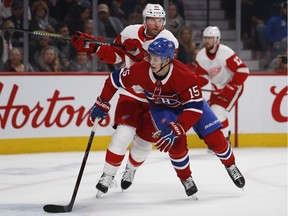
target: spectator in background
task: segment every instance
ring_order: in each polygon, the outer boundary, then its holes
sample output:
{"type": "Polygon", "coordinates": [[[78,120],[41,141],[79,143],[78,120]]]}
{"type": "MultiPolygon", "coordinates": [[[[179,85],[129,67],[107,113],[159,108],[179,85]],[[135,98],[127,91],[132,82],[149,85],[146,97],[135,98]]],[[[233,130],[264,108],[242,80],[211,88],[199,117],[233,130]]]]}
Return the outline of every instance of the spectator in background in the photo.
{"type": "Polygon", "coordinates": [[[179,15],[177,5],[171,2],[170,2],[168,7],[167,16],[167,21],[165,27],[168,30],[172,32],[175,37],[177,37],[178,34],[180,29],[185,26],[185,22],[181,16],[179,15]]]}
{"type": "Polygon", "coordinates": [[[78,0],[57,0],[56,4],[52,9],[51,7],[50,13],[51,11],[50,15],[56,19],[57,21],[66,22],[71,19],[73,11],[74,11],[78,4],[78,0]]]}
{"type": "Polygon", "coordinates": [[[57,23],[56,19],[53,19],[55,18],[49,16],[49,9],[47,5],[44,1],[40,0],[38,1],[36,1],[32,4],[31,9],[32,19],[30,25],[30,29],[37,30],[47,30],[51,32],[55,32],[55,27],[57,23]]]}
{"type": "Polygon", "coordinates": [[[255,54],[256,59],[262,59],[263,57],[267,60],[268,56],[267,55],[267,49],[268,49],[265,37],[265,33],[264,32],[266,23],[270,17],[277,14],[279,10],[279,0],[254,0],[253,2],[252,15],[251,19],[252,23],[252,36],[254,40],[253,43],[255,54]]]}
{"type": "Polygon", "coordinates": [[[184,27],[180,29],[180,30],[177,37],[179,43],[179,47],[177,55],[177,59],[188,66],[192,71],[195,71],[196,64],[195,59],[196,55],[199,50],[198,46],[194,43],[192,35],[192,29],[188,27],[184,27]]]}
{"type": "Polygon", "coordinates": [[[92,64],[90,59],[89,58],[90,54],[86,52],[77,52],[75,59],[70,62],[68,66],[64,69],[65,71],[78,72],[91,72],[92,70],[92,64]]]}
{"type": "Polygon", "coordinates": [[[109,9],[107,5],[103,3],[98,5],[98,15],[99,19],[98,28],[99,36],[102,36],[106,38],[108,42],[112,42],[124,28],[122,23],[119,18],[110,16],[109,9]]]}
{"type": "Polygon", "coordinates": [[[134,12],[130,14],[128,18],[128,25],[141,24],[143,23],[143,17],[141,13],[137,12],[134,12]]]}
{"type": "MultiPolygon", "coordinates": [[[[275,58],[278,54],[282,48],[281,48],[281,41],[283,40],[287,41],[287,31],[288,33],[287,24],[287,0],[286,0],[281,3],[280,14],[275,16],[272,16],[267,22],[265,29],[265,37],[267,41],[268,45],[269,53],[271,50],[271,58],[275,58]]],[[[282,43],[282,44],[286,44],[284,43],[282,43]]]]}
{"type": "Polygon", "coordinates": [[[38,70],[42,72],[61,72],[61,66],[60,59],[57,52],[56,48],[53,46],[47,46],[42,49],[39,57],[37,63],[38,61],[38,70]]]}
{"type": "Polygon", "coordinates": [[[273,72],[287,73],[287,57],[288,53],[287,44],[287,38],[284,40],[282,40],[280,45],[281,49],[277,56],[271,61],[268,67],[268,70],[266,71],[273,72]]]}
{"type": "Polygon", "coordinates": [[[42,36],[40,37],[35,37],[29,44],[29,61],[30,61],[32,65],[37,65],[38,58],[43,48],[48,46],[52,46],[56,47],[54,41],[51,37],[46,36],[42,36]]]}
{"type": "MultiPolygon", "coordinates": [[[[89,19],[85,21],[84,26],[84,32],[88,34],[93,35],[94,23],[92,19],[89,19]]],[[[100,71],[106,71],[110,70],[108,68],[110,67],[112,71],[114,68],[114,66],[113,65],[109,65],[109,66],[106,64],[102,62],[97,59],[97,66],[98,66],[97,70],[100,71]]],[[[100,36],[100,37],[96,38],[100,41],[101,41],[105,42],[106,40],[106,39],[100,36]]],[[[90,61],[91,60],[93,59],[93,54],[88,53],[88,57],[90,61]]]]}
{"type": "Polygon", "coordinates": [[[119,18],[123,25],[126,26],[127,26],[127,21],[128,23],[127,17],[121,7],[122,2],[118,0],[112,0],[111,3],[112,7],[111,8],[111,16],[113,16],[119,18]]]}
{"type": "Polygon", "coordinates": [[[90,2],[88,1],[81,1],[81,3],[75,7],[72,13],[72,15],[67,21],[69,28],[70,32],[73,34],[77,31],[84,31],[84,24],[86,20],[91,19],[91,9],[92,7],[90,2]]]}
{"type": "Polygon", "coordinates": [[[176,5],[178,10],[178,13],[182,18],[184,20],[186,19],[185,14],[185,9],[182,1],[180,0],[170,0],[169,3],[172,3],[176,5]]]}
{"type": "MultiPolygon", "coordinates": [[[[9,53],[9,57],[7,61],[0,67],[0,71],[5,72],[25,72],[25,68],[23,61],[23,50],[20,48],[12,48],[10,52],[9,53]]],[[[34,70],[32,66],[28,63],[28,69],[26,72],[34,72],[34,70]]]]}
{"type": "MultiPolygon", "coordinates": [[[[15,27],[13,28],[23,28],[23,5],[22,1],[16,0],[12,2],[11,7],[11,16],[10,16],[5,20],[9,20],[13,22],[15,27]]],[[[24,37],[23,33],[19,32],[14,32],[13,36],[12,37],[12,43],[14,47],[23,47],[24,37]]]]}
{"type": "Polygon", "coordinates": [[[13,0],[1,0],[0,3],[0,26],[7,17],[11,16],[11,8],[10,10],[11,2],[13,0]]]}
{"type": "MultiPolygon", "coordinates": [[[[59,51],[59,55],[61,62],[63,68],[68,66],[68,65],[72,59],[76,56],[76,51],[74,47],[70,42],[70,41],[63,39],[55,39],[55,45],[59,51]]],[[[55,27],[56,33],[57,33],[64,36],[69,36],[70,34],[68,26],[68,24],[61,22],[62,23],[58,23],[55,27]]]]}
{"type": "Polygon", "coordinates": [[[87,19],[84,23],[83,31],[88,34],[94,35],[93,34],[94,24],[92,19],[87,19]]]}
{"type": "MultiPolygon", "coordinates": [[[[4,30],[8,28],[15,28],[14,23],[10,20],[5,20],[2,26],[2,31],[0,28],[0,62],[1,64],[7,61],[9,53],[13,46],[11,40],[10,35],[8,35],[4,36],[4,30]]],[[[7,35],[7,32],[6,33],[7,35]]]]}

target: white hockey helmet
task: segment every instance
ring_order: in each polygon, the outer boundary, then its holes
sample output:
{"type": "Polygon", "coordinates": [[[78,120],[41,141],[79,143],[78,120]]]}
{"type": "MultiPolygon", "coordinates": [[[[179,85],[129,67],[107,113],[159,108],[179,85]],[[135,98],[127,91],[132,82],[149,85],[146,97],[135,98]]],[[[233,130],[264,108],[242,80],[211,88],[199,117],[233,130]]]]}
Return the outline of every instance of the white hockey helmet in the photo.
{"type": "Polygon", "coordinates": [[[209,26],[205,28],[203,32],[203,37],[214,37],[215,43],[220,43],[221,34],[219,28],[216,26],[209,26]]]}
{"type": "Polygon", "coordinates": [[[160,4],[152,4],[148,3],[144,9],[142,14],[143,16],[143,20],[145,24],[146,20],[146,16],[147,17],[164,18],[164,22],[163,27],[166,23],[166,14],[163,8],[160,4]]]}

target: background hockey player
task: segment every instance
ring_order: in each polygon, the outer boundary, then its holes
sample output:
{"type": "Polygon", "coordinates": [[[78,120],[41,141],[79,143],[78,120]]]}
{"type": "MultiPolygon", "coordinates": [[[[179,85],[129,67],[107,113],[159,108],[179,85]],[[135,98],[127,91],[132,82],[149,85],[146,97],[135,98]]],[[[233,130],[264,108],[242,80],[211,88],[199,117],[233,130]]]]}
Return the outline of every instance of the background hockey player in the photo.
{"type": "Polygon", "coordinates": [[[196,57],[196,75],[198,76],[200,85],[202,87],[211,82],[213,92],[210,95],[209,103],[212,109],[222,124],[222,131],[230,143],[230,130],[228,118],[228,113],[233,107],[243,92],[244,82],[248,76],[249,72],[248,68],[231,48],[225,45],[220,44],[220,38],[221,36],[219,28],[215,26],[208,26],[203,32],[203,41],[204,47],[199,52],[196,57]]]}
{"type": "MultiPolygon", "coordinates": [[[[115,112],[115,130],[112,136],[112,140],[107,149],[104,167],[102,176],[96,187],[99,191],[98,198],[102,193],[106,193],[113,182],[114,177],[124,158],[128,146],[132,143],[125,172],[122,178],[121,185],[121,189],[127,189],[132,183],[136,169],[143,163],[152,149],[151,143],[146,141],[135,135],[137,129],[142,128],[143,114],[148,108],[148,103],[143,93],[138,91],[134,88],[128,89],[120,89],[120,93],[115,112]]],[[[111,64],[116,64],[124,62],[127,68],[135,63],[142,60],[146,54],[149,44],[155,39],[161,37],[167,38],[175,43],[176,49],[178,48],[178,42],[171,32],[163,28],[166,22],[166,15],[164,10],[160,4],[147,4],[143,12],[143,24],[139,24],[127,26],[113,42],[124,45],[125,50],[118,47],[114,47],[106,45],[99,46],[92,43],[86,44],[85,38],[96,39],[96,37],[80,32],[73,36],[71,40],[72,44],[76,47],[77,51],[95,53],[104,62],[111,64]]]]}
{"type": "Polygon", "coordinates": [[[237,187],[243,188],[245,184],[245,180],[235,164],[235,159],[231,147],[228,143],[220,130],[221,124],[208,105],[202,97],[201,91],[198,86],[198,82],[195,76],[185,65],[178,61],[173,59],[175,48],[174,43],[164,38],[159,38],[149,45],[148,52],[149,56],[148,60],[137,63],[130,67],[115,71],[107,79],[104,87],[91,112],[91,119],[99,118],[104,119],[110,107],[109,102],[119,88],[127,88],[137,85],[144,93],[149,102],[149,109],[144,114],[144,122],[141,131],[145,131],[145,133],[138,133],[139,137],[155,143],[156,148],[161,151],[168,152],[170,159],[175,170],[183,185],[188,196],[195,194],[198,190],[191,176],[187,143],[186,132],[193,126],[198,135],[204,139],[210,149],[214,151],[223,164],[224,164],[229,175],[237,187]],[[155,134],[152,138],[151,134],[155,134]]]}

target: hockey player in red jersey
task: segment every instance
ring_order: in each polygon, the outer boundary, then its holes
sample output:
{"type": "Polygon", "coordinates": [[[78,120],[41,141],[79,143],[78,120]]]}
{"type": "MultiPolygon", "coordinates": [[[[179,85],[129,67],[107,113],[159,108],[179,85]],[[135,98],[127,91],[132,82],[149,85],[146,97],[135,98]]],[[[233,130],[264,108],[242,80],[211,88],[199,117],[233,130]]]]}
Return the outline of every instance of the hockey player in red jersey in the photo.
{"type": "Polygon", "coordinates": [[[249,72],[248,68],[232,49],[224,45],[220,44],[220,37],[221,37],[219,28],[215,26],[208,26],[203,32],[203,39],[204,47],[199,52],[196,57],[196,74],[199,80],[201,87],[211,82],[213,92],[211,93],[209,101],[211,108],[223,125],[222,131],[230,143],[230,130],[228,118],[228,113],[233,107],[243,92],[244,83],[248,76],[249,72]]]}
{"type": "Polygon", "coordinates": [[[164,38],[159,38],[149,45],[148,51],[149,57],[147,61],[142,61],[133,65],[129,68],[124,68],[113,72],[106,81],[102,91],[91,111],[90,115],[92,119],[99,118],[104,119],[110,108],[109,101],[114,95],[119,88],[128,88],[132,86],[138,86],[138,89],[144,93],[149,103],[149,110],[142,114],[145,122],[142,126],[141,130],[137,130],[137,135],[144,140],[154,142],[157,149],[168,153],[172,164],[185,189],[186,195],[191,196],[198,191],[193,179],[189,161],[186,133],[193,126],[195,131],[203,139],[210,149],[214,151],[216,155],[224,165],[229,175],[237,187],[243,188],[245,184],[245,179],[235,164],[235,158],[231,147],[228,143],[220,130],[221,124],[206,102],[203,98],[196,76],[192,74],[186,66],[177,60],[173,59],[175,47],[173,42],[164,38]]]}
{"type": "MultiPolygon", "coordinates": [[[[148,108],[148,102],[142,92],[138,92],[137,87],[133,88],[119,89],[119,97],[115,113],[115,130],[112,136],[112,140],[107,149],[103,173],[96,187],[99,191],[97,197],[102,193],[106,193],[113,182],[114,177],[124,158],[128,146],[132,143],[129,153],[128,161],[121,182],[121,188],[125,190],[131,185],[134,178],[135,171],[145,160],[152,149],[152,144],[136,135],[136,130],[142,128],[143,114],[148,108]]],[[[92,43],[86,43],[86,39],[96,39],[96,37],[78,31],[71,39],[72,43],[78,51],[94,53],[104,62],[111,64],[117,64],[125,61],[125,67],[129,67],[135,63],[143,59],[150,43],[157,38],[162,37],[167,38],[175,43],[176,49],[178,48],[178,42],[171,32],[165,29],[166,15],[164,10],[160,4],[147,4],[143,12],[143,24],[130,25],[125,28],[115,40],[114,43],[121,44],[126,48],[124,49],[115,46],[103,45],[99,46],[92,43]]]]}

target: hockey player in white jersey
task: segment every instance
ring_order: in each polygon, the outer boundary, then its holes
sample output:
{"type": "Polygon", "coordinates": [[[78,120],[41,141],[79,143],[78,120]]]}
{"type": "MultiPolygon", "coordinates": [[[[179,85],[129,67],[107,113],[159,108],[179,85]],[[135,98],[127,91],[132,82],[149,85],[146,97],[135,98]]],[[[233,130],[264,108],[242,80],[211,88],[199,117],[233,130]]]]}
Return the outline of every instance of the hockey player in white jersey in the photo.
{"type": "Polygon", "coordinates": [[[230,143],[230,130],[228,118],[228,113],[233,107],[243,92],[244,83],[248,76],[249,72],[248,68],[234,51],[226,45],[220,44],[221,33],[217,26],[208,26],[203,32],[203,41],[204,47],[198,53],[196,57],[196,73],[197,74],[201,88],[210,82],[212,86],[212,92],[209,99],[209,104],[216,115],[223,125],[222,131],[230,143]]]}
{"type": "MultiPolygon", "coordinates": [[[[121,187],[124,191],[132,184],[136,170],[146,159],[152,148],[151,142],[144,141],[150,139],[151,134],[144,134],[141,130],[143,119],[143,114],[148,108],[148,103],[143,93],[139,92],[134,88],[120,89],[120,93],[115,112],[115,117],[114,121],[116,130],[113,133],[111,142],[107,148],[105,162],[102,176],[96,186],[98,190],[97,197],[99,197],[102,193],[106,193],[110,187],[114,184],[114,177],[124,158],[128,146],[132,143],[125,171],[121,181],[121,187]],[[150,136],[146,139],[142,139],[136,134],[141,132],[141,137],[150,136]]],[[[171,32],[164,28],[166,21],[166,13],[160,4],[147,4],[143,12],[143,24],[139,24],[127,26],[117,37],[114,42],[123,45],[125,49],[113,46],[105,45],[100,45],[90,43],[87,48],[86,39],[96,39],[96,37],[82,32],[77,32],[71,39],[72,44],[74,45],[77,51],[95,53],[104,62],[111,64],[125,63],[125,67],[129,67],[136,62],[140,61],[145,57],[149,44],[158,38],[163,37],[173,41],[177,51],[178,47],[178,42],[171,32]]]]}

